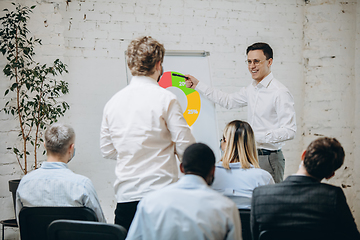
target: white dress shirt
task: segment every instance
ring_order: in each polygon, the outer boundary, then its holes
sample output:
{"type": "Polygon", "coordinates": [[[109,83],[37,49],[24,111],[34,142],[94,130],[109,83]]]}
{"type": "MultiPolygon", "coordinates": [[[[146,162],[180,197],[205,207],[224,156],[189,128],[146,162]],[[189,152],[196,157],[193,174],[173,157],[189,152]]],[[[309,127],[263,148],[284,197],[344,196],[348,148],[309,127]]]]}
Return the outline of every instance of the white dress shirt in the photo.
{"type": "Polygon", "coordinates": [[[185,120],[179,103],[173,93],[160,87],[156,81],[150,77],[140,76],[134,76],[129,85],[114,95],[107,103],[104,109],[101,130],[100,146],[103,158],[117,159],[115,173],[117,177],[114,185],[117,201],[118,203],[125,202],[138,201],[148,193],[168,185],[178,180],[178,169],[176,155],[181,161],[183,153],[187,147],[195,141],[190,129],[185,120]]]}
{"type": "Polygon", "coordinates": [[[253,189],[259,186],[264,185],[274,184],[274,181],[270,173],[262,169],[253,167],[252,164],[249,169],[243,169],[239,162],[229,164],[230,169],[227,169],[222,166],[222,161],[216,164],[214,183],[210,186],[215,190],[230,198],[230,199],[234,201],[239,209],[244,208],[250,208],[253,189]]]}
{"type": "Polygon", "coordinates": [[[140,201],[133,221],[130,227],[127,238],[129,240],[139,240],[137,239],[152,240],[168,239],[177,240],[199,240],[242,239],[240,218],[236,205],[232,201],[213,190],[209,187],[202,177],[195,175],[185,175],[177,182],[165,188],[148,195],[140,201]]]}
{"type": "Polygon", "coordinates": [[[239,92],[231,93],[225,93],[209,86],[200,81],[196,87],[196,90],[214,102],[228,109],[243,107],[248,105],[247,116],[247,120],[253,129],[255,136],[258,148],[273,150],[281,149],[284,144],[284,141],[293,139],[295,137],[296,129],[296,121],[293,97],[289,91],[284,85],[274,78],[272,72],[258,84],[255,80],[247,87],[241,88],[239,92]]]}
{"type": "Polygon", "coordinates": [[[16,195],[16,215],[18,220],[18,215],[22,207],[51,206],[72,206],[76,207],[83,206],[90,208],[95,212],[100,222],[106,222],[94,187],[90,179],[84,176],[72,172],[68,167],[66,163],[60,162],[43,162],[40,168],[29,173],[22,178],[18,187],[16,195]]]}

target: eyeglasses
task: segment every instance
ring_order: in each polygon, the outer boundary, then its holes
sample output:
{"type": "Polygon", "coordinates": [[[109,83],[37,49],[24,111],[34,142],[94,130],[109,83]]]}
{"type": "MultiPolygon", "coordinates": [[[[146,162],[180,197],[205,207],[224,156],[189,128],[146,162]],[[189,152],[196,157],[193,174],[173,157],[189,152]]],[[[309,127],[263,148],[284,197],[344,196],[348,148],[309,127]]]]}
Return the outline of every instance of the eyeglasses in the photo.
{"type": "Polygon", "coordinates": [[[226,141],[224,137],[224,135],[222,139],[220,139],[220,146],[219,147],[221,152],[222,150],[222,145],[221,147],[222,143],[225,143],[226,141]]]}
{"type": "Polygon", "coordinates": [[[247,59],[246,61],[245,59],[245,64],[250,65],[253,63],[255,66],[259,66],[260,64],[261,63],[267,60],[260,60],[256,59],[252,60],[247,59]]]}

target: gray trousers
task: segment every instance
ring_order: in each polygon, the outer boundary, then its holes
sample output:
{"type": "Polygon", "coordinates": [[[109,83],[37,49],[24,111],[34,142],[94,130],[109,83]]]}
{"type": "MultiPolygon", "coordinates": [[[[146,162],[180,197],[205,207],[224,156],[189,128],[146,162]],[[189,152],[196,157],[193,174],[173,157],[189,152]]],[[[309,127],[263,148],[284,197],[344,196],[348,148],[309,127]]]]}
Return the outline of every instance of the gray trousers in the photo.
{"type": "Polygon", "coordinates": [[[269,172],[272,176],[276,184],[277,183],[284,181],[283,180],[285,165],[285,160],[282,152],[281,150],[278,152],[272,152],[271,154],[267,155],[259,155],[259,164],[261,168],[269,172]]]}

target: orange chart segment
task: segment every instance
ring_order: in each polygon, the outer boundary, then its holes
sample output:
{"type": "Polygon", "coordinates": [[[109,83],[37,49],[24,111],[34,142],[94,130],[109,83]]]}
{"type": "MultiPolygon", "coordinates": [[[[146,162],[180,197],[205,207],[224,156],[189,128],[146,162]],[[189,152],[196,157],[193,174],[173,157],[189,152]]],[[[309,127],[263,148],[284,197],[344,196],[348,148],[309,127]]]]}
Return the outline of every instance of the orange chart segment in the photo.
{"type": "Polygon", "coordinates": [[[184,113],[183,115],[189,126],[191,126],[194,124],[198,117],[200,113],[201,102],[200,101],[200,96],[198,92],[196,91],[193,92],[187,95],[186,94],[188,103],[187,108],[184,113]]]}
{"type": "Polygon", "coordinates": [[[185,77],[183,74],[176,72],[172,72],[168,71],[163,74],[158,84],[165,89],[169,87],[175,87],[179,89],[186,95],[188,104],[186,109],[183,115],[188,125],[191,126],[195,123],[200,113],[201,103],[200,96],[198,92],[192,89],[186,87],[185,77]]]}

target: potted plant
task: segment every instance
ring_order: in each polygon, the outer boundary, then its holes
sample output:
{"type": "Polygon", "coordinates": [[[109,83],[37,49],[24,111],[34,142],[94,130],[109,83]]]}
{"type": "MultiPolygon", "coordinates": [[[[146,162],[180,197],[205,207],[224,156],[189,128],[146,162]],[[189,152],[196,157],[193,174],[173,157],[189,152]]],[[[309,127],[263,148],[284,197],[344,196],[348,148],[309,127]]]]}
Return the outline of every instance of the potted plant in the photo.
{"type": "MultiPolygon", "coordinates": [[[[19,140],[12,147],[8,147],[15,155],[21,169],[24,174],[39,167],[38,155],[38,151],[43,141],[43,132],[49,124],[55,122],[69,109],[69,105],[58,98],[69,92],[68,83],[58,79],[58,76],[68,72],[65,64],[58,59],[56,59],[51,66],[37,62],[32,58],[35,54],[34,50],[37,45],[41,45],[41,40],[30,36],[30,32],[27,27],[29,15],[36,6],[29,7],[18,4],[12,3],[15,8],[14,12],[4,8],[5,16],[0,18],[0,51],[6,59],[6,64],[3,70],[4,75],[9,79],[9,86],[5,91],[4,96],[7,100],[4,107],[0,110],[12,116],[18,121],[19,133],[19,140]]],[[[14,189],[11,185],[9,189],[14,189]]]]}

